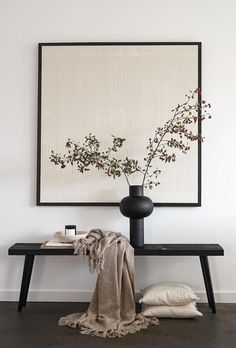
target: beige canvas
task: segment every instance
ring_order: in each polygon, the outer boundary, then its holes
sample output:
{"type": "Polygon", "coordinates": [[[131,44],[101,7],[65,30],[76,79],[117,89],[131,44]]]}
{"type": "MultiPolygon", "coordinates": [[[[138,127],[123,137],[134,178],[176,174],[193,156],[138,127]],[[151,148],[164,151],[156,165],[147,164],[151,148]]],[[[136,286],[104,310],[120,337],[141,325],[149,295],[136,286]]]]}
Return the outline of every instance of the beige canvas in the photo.
{"type": "MultiPolygon", "coordinates": [[[[110,46],[79,46],[75,45],[63,46],[42,46],[41,151],[41,202],[52,203],[85,202],[119,202],[121,198],[128,194],[128,188],[124,177],[114,180],[109,178],[102,172],[94,170],[82,175],[77,172],[76,168],[70,167],[63,170],[52,164],[49,160],[51,150],[61,153],[65,152],[65,144],[68,138],[75,140],[81,140],[90,133],[95,134],[100,140],[105,149],[111,143],[111,135],[116,135],[128,139],[118,157],[129,156],[142,161],[145,156],[145,149],[148,143],[148,138],[153,136],[155,128],[161,125],[171,117],[170,110],[178,104],[185,100],[185,93],[198,87],[198,47],[194,45],[151,45],[143,46],[139,45],[125,46],[114,45],[110,46]]],[[[160,177],[161,186],[151,191],[147,189],[145,193],[155,202],[164,203],[196,203],[198,198],[198,150],[197,143],[193,143],[189,155],[178,154],[176,163],[165,165],[161,163],[156,163],[162,170],[160,177]]],[[[137,176],[132,179],[131,184],[140,184],[142,179],[137,176]]]]}

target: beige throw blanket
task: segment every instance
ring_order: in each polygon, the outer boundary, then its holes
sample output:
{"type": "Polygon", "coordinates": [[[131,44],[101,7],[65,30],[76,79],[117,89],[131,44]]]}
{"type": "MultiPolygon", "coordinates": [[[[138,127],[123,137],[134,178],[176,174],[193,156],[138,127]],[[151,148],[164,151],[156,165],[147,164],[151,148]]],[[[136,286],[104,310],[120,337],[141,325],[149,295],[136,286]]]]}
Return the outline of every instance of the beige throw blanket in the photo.
{"type": "Polygon", "coordinates": [[[134,279],[134,251],[126,237],[119,233],[103,231],[98,229],[90,231],[87,237],[74,242],[75,249],[75,253],[81,255],[86,255],[89,251],[89,261],[90,271],[98,271],[98,276],[95,290],[87,312],[83,313],[74,313],[60,319],[59,325],[64,326],[69,326],[73,328],[80,327],[81,333],[102,337],[122,337],[129,333],[133,333],[146,328],[151,324],[158,325],[158,319],[154,318],[147,318],[140,314],[136,314],[135,310],[134,279]]]}

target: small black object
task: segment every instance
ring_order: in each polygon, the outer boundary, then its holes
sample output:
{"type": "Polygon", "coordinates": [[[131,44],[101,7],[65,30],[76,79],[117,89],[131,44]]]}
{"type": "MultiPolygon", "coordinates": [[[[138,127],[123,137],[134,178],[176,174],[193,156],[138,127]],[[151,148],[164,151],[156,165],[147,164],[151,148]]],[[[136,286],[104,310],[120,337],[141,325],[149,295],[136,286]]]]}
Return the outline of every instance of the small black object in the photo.
{"type": "Polygon", "coordinates": [[[70,234],[68,235],[74,234],[75,236],[76,232],[76,225],[65,225],[65,233],[66,235],[70,234]]]}
{"type": "Polygon", "coordinates": [[[130,218],[130,244],[134,247],[142,247],[144,244],[144,217],[148,216],[152,213],[153,209],[153,203],[151,199],[143,195],[143,185],[131,185],[129,188],[129,195],[121,200],[120,205],[120,210],[123,215],[130,218]]]}

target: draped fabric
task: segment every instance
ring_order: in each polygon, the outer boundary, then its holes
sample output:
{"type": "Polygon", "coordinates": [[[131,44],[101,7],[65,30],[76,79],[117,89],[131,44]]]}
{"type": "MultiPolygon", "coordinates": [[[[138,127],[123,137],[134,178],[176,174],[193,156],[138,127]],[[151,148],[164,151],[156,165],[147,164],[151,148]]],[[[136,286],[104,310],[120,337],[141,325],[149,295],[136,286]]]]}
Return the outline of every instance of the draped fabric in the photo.
{"type": "Polygon", "coordinates": [[[119,233],[104,231],[97,229],[90,231],[86,238],[80,239],[74,242],[75,254],[82,255],[88,255],[89,266],[91,271],[97,271],[98,275],[96,285],[91,302],[88,309],[85,313],[76,313],[67,315],[59,320],[59,325],[75,328],[79,327],[82,334],[86,334],[103,337],[122,337],[129,333],[134,333],[146,328],[151,324],[158,325],[158,319],[150,317],[148,318],[140,314],[136,314],[135,307],[134,278],[134,251],[127,238],[119,233]]]}

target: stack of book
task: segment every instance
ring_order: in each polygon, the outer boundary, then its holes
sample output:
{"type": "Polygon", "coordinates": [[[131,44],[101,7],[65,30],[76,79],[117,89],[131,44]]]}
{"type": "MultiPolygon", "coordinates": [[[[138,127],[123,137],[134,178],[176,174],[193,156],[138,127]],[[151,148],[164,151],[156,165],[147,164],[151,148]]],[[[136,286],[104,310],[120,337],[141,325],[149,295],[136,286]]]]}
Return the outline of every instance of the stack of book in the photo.
{"type": "Polygon", "coordinates": [[[59,240],[53,238],[51,239],[45,243],[44,242],[45,246],[46,247],[68,247],[73,248],[73,243],[59,242],[57,241],[59,240]]]}

